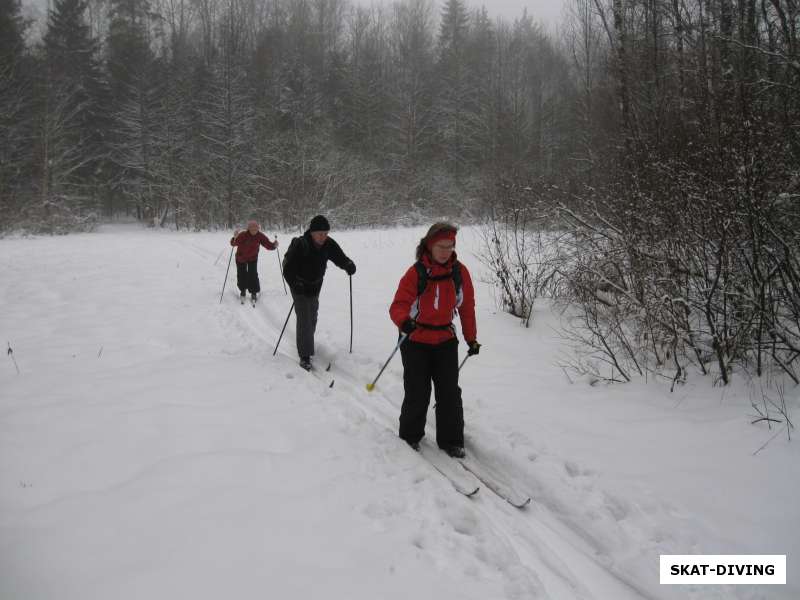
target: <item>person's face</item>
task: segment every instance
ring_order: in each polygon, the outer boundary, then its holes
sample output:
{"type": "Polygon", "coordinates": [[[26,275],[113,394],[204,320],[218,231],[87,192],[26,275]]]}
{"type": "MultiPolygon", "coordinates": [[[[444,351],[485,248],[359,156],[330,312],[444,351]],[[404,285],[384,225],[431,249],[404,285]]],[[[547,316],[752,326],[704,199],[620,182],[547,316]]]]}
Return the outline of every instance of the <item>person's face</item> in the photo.
{"type": "Polygon", "coordinates": [[[323,245],[328,236],[328,231],[315,231],[311,232],[311,236],[315,244],[319,246],[323,245]]]}
{"type": "Polygon", "coordinates": [[[442,240],[433,244],[431,248],[433,258],[437,263],[444,264],[450,259],[455,247],[455,243],[450,240],[442,240]]]}
{"type": "Polygon", "coordinates": [[[251,235],[255,235],[258,231],[259,229],[257,224],[253,223],[248,225],[248,230],[251,235]]]}

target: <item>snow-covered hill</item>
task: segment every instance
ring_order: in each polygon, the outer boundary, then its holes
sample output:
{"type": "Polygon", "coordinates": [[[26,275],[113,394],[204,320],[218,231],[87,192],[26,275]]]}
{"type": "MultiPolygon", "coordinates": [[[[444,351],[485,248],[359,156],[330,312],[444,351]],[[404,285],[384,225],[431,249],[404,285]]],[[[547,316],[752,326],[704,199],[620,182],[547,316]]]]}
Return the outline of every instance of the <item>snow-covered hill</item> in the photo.
{"type": "MultiPolygon", "coordinates": [[[[291,302],[280,282],[276,254],[262,251],[259,262],[263,293],[258,307],[240,306],[232,272],[222,305],[218,298],[228,259],[228,234],[152,232],[129,226],[108,226],[98,233],[65,237],[0,240],[0,341],[9,342],[14,353],[0,364],[0,597],[4,599],[338,598],[349,599],[800,598],[800,446],[780,436],[753,455],[775,432],[750,424],[748,391],[744,386],[721,390],[698,376],[672,394],[661,384],[604,387],[571,382],[553,361],[559,349],[553,313],[542,304],[530,330],[496,309],[489,285],[477,283],[480,353],[462,371],[468,453],[535,498],[531,506],[518,511],[484,488],[472,499],[456,493],[445,478],[395,436],[403,383],[399,357],[392,363],[371,394],[364,390],[397,340],[386,309],[422,231],[413,229],[331,232],[359,267],[354,280],[355,335],[353,355],[349,354],[348,279],[331,265],[321,297],[317,364],[335,363],[330,373],[315,377],[297,368],[292,319],[276,358],[271,354],[291,302]],[[788,586],[684,587],[658,584],[659,554],[787,554],[788,586]]],[[[477,235],[468,230],[459,234],[458,253],[479,281],[477,235]]]]}

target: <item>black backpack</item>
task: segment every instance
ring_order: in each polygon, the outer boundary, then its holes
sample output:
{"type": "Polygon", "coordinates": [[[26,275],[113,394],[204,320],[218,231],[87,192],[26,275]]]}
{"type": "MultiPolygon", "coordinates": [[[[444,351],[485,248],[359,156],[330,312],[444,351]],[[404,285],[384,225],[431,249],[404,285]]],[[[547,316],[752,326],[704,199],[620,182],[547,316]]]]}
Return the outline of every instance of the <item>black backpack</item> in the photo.
{"type": "Polygon", "coordinates": [[[305,236],[299,236],[293,238],[286,253],[284,255],[282,263],[282,267],[285,269],[286,267],[287,259],[290,255],[289,251],[295,244],[299,245],[302,253],[302,257],[307,258],[310,254],[311,250],[305,236]]]}
{"type": "Polygon", "coordinates": [[[439,281],[453,278],[457,297],[460,293],[462,288],[462,276],[459,262],[455,260],[451,272],[446,274],[437,276],[430,276],[425,266],[421,261],[417,261],[414,265],[418,276],[418,284],[417,297],[421,296],[427,287],[428,281],[439,281]]]}

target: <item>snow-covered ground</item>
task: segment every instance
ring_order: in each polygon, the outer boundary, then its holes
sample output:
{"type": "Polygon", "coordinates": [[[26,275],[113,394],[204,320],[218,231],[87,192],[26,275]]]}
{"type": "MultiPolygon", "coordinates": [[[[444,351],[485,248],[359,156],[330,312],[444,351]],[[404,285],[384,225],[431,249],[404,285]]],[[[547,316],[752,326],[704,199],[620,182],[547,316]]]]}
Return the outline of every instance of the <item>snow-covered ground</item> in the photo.
{"type": "MultiPolygon", "coordinates": [[[[752,424],[746,388],[720,389],[698,376],[672,394],[661,384],[594,387],[569,380],[554,361],[559,350],[554,314],[542,304],[530,330],[496,309],[489,285],[477,283],[480,355],[468,361],[462,373],[469,453],[534,496],[526,510],[515,509],[484,488],[473,499],[459,495],[438,472],[396,438],[396,426],[402,395],[401,363],[397,357],[371,394],[364,390],[397,340],[386,311],[400,275],[411,264],[420,229],[331,232],[359,267],[353,280],[356,339],[349,355],[348,279],[331,265],[321,297],[317,365],[335,358],[333,370],[317,378],[296,366],[293,318],[275,359],[271,354],[290,304],[279,279],[276,254],[261,252],[262,300],[256,308],[239,305],[232,272],[222,305],[218,300],[228,258],[227,234],[153,232],[119,224],[85,236],[0,240],[0,342],[10,342],[20,374],[9,356],[0,364],[0,599],[316,598],[379,599],[800,598],[800,445],[780,436],[753,455],[775,432],[752,424]],[[722,554],[787,554],[788,586],[659,586],[659,554],[722,554]]],[[[478,281],[477,235],[468,230],[459,234],[459,253],[478,281]]],[[[790,394],[796,416],[800,416],[795,389],[790,394]]]]}

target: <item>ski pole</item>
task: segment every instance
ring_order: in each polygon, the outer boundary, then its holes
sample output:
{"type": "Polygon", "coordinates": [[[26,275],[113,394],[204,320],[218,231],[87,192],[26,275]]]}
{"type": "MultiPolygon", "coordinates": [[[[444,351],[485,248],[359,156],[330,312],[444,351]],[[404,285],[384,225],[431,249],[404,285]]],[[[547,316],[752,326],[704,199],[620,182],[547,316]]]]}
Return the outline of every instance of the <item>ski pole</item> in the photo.
{"type": "Polygon", "coordinates": [[[230,267],[231,262],[233,254],[234,249],[232,246],[231,251],[229,258],[228,266],[227,266],[225,279],[223,283],[222,290],[220,298],[220,303],[222,303],[223,296],[224,294],[224,290],[226,285],[230,267]]]}
{"type": "Polygon", "coordinates": [[[458,369],[460,373],[461,368],[464,366],[464,365],[467,360],[470,356],[468,353],[463,360],[461,362],[458,369]]]}
{"type": "Polygon", "coordinates": [[[350,296],[350,346],[349,353],[352,353],[353,341],[353,306],[352,283],[352,275],[349,276],[350,296]]]}
{"type": "Polygon", "coordinates": [[[408,334],[403,334],[400,338],[397,344],[387,360],[374,380],[370,383],[366,385],[366,389],[371,392],[374,388],[376,383],[401,345],[405,340],[408,336],[408,334]]]}
{"type": "Polygon", "coordinates": [[[292,312],[294,308],[295,303],[293,301],[286,319],[282,329],[277,343],[276,344],[275,349],[272,356],[275,356],[277,352],[278,348],[292,312]]]}
{"type": "MultiPolygon", "coordinates": [[[[277,252],[277,255],[281,277],[281,281],[282,281],[285,293],[285,294],[289,295],[286,288],[286,284],[283,276],[282,263],[280,256],[280,250],[276,248],[277,252]]],[[[275,237],[276,243],[277,241],[277,234],[275,237]]]]}

